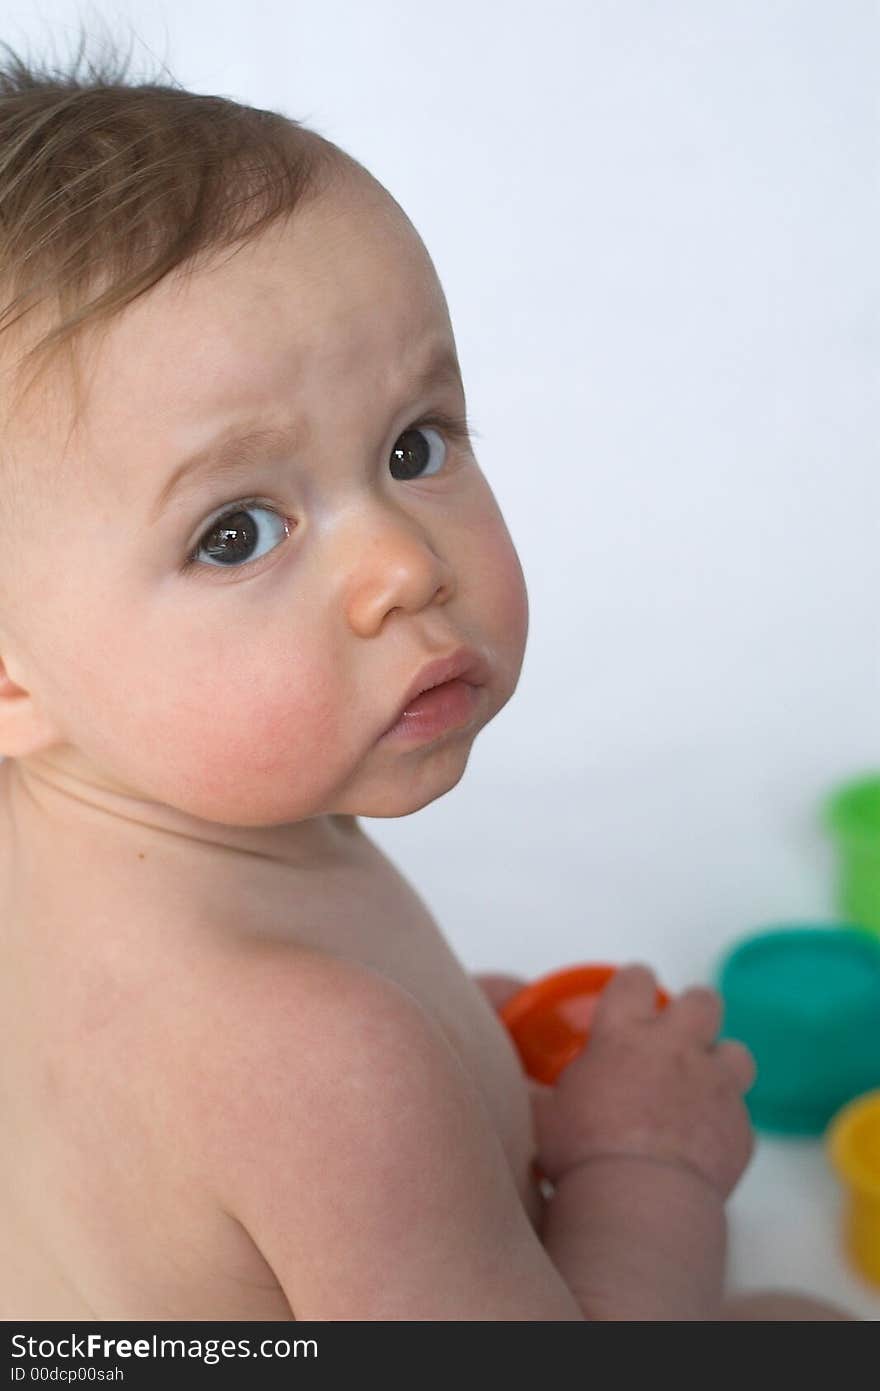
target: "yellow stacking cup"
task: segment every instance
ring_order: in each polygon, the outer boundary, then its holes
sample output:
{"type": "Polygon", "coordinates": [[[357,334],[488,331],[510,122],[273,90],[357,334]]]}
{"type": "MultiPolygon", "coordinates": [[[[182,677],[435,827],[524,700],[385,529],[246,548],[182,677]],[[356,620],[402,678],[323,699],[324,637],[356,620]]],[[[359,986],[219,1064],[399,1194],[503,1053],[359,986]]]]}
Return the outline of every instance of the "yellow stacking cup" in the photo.
{"type": "Polygon", "coordinates": [[[832,1120],[827,1133],[827,1141],[832,1164],[848,1191],[848,1204],[845,1220],[845,1242],[848,1254],[861,1274],[874,1283],[880,1284],[880,1089],[866,1093],[842,1108],[832,1120]]]}

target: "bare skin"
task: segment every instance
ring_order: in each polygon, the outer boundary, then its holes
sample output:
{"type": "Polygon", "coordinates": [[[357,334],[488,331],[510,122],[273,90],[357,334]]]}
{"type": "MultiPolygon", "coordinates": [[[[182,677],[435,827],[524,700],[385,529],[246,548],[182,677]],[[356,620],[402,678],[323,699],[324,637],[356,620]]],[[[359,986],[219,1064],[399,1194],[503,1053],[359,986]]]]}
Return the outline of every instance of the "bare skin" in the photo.
{"type": "MultiPolygon", "coordinates": [[[[228,977],[230,948],[242,949],[241,924],[218,922],[213,904],[185,943],[160,930],[163,919],[175,922],[176,907],[161,897],[170,866],[140,862],[153,907],[149,915],[131,914],[131,898],[111,900],[105,891],[119,869],[101,858],[103,847],[79,836],[66,872],[43,885],[31,884],[30,913],[4,899],[2,921],[18,910],[18,932],[5,935],[0,1003],[5,1032],[0,1084],[4,1134],[0,1226],[9,1258],[0,1272],[0,1310],[4,1319],[292,1319],[296,1317],[273,1271],[251,1239],[186,1173],[188,1167],[171,1142],[180,1129],[194,1077],[174,1086],[175,1039],[192,1024],[194,977],[207,987],[228,977]],[[90,903],[100,880],[103,910],[114,931],[96,940],[64,903],[90,903]],[[157,1082],[168,1090],[156,1111],[157,1082]],[[120,984],[118,960],[130,963],[120,984]]],[[[348,917],[353,893],[359,902],[358,935],[373,945],[361,960],[397,981],[443,1021],[463,1063],[477,1080],[529,1220],[539,1232],[544,1226],[543,1204],[530,1171],[537,1143],[529,1087],[496,1020],[496,1010],[524,982],[502,975],[479,977],[479,991],[453,958],[425,907],[364,835],[349,831],[344,853],[311,884],[304,878],[295,888],[300,910],[315,909],[321,948],[352,954],[352,938],[327,939],[327,922],[348,917]],[[409,946],[376,950],[392,913],[409,946]]],[[[726,1319],[833,1320],[849,1316],[817,1301],[782,1291],[730,1299],[715,1316],[726,1319]]],[[[289,901],[277,903],[274,931],[295,950],[305,939],[293,932],[289,901]]],[[[26,806],[17,806],[16,834],[26,830],[26,806]]],[[[8,793],[10,769],[1,766],[0,785],[8,793]]],[[[3,845],[12,844],[12,826],[3,821],[3,845]]]]}
{"type": "MultiPolygon", "coordinates": [[[[670,1156],[706,1171],[693,1185],[690,1173],[670,1167],[670,1201],[679,1200],[678,1179],[684,1178],[683,1191],[693,1193],[692,1219],[707,1210],[709,1217],[708,1240],[696,1246],[695,1289],[688,1303],[696,1311],[705,1296],[702,1318],[726,1321],[851,1321],[853,1316],[820,1300],[785,1290],[757,1291],[723,1298],[723,1225],[711,1222],[715,1203],[704,1179],[716,1180],[722,1200],[734,1185],[752,1150],[741,1108],[724,1106],[729,1116],[723,1156],[708,1164],[705,1147],[698,1144],[688,1151],[686,1136],[676,1137],[673,1129],[633,1127],[631,1116],[645,1118],[655,1097],[672,1110],[674,1093],[662,1080],[664,1066],[654,1072],[662,1051],[655,1032],[672,1022],[668,1014],[661,1023],[654,1004],[656,983],[651,974],[639,967],[622,971],[593,1024],[592,1078],[580,1083],[590,1111],[601,1114],[603,1085],[619,1100],[618,1114],[623,1124],[616,1132],[608,1126],[608,1107],[594,1137],[599,1175],[588,1161],[581,1175],[589,1185],[601,1182],[604,1192],[591,1191],[571,1223],[571,1229],[596,1204],[592,1231],[584,1230],[579,1238],[607,1242],[603,1277],[615,1255],[616,1233],[612,1214],[617,1201],[634,1222],[637,1202],[647,1193],[647,1216],[649,1223],[670,1156]],[[647,1054],[627,1089],[627,1068],[596,1055],[596,1028],[600,1030],[599,1047],[606,1043],[609,1020],[620,1029],[628,1050],[639,1041],[639,1026],[647,1026],[647,1054]],[[602,1160],[605,1151],[631,1150],[638,1162],[629,1168],[602,1160]],[[660,1158],[660,1167],[652,1172],[651,1157],[660,1158]]],[[[739,1045],[714,1045],[720,1019],[718,994],[697,986],[674,1002],[671,1009],[678,1017],[673,1026],[680,1041],[692,1038],[698,1058],[706,1047],[720,1057],[715,1068],[730,1072],[735,1090],[746,1090],[754,1075],[752,1061],[739,1045]]],[[[546,1165],[554,1143],[567,1142],[565,1120],[547,1113],[547,1104],[558,1100],[548,1089],[532,1084],[537,1143],[546,1165]],[[550,1149],[546,1131],[549,1119],[550,1149]]],[[[527,982],[514,977],[494,974],[479,980],[496,1010],[527,982]]],[[[670,1284],[664,1251],[655,1268],[645,1265],[648,1286],[659,1289],[670,1284]]],[[[612,1283],[605,1318],[626,1318],[620,1283],[612,1283]]],[[[552,1231],[553,1203],[544,1213],[542,1226],[545,1242],[552,1231]]],[[[628,1267],[633,1265],[628,1241],[619,1244],[628,1267]]],[[[650,1301],[640,1306],[637,1317],[651,1317],[650,1301]]],[[[689,1106],[697,1097],[692,1079],[687,1085],[689,1106]]],[[[652,1316],[674,1318],[658,1303],[652,1316]]],[[[667,1251],[671,1240],[669,1230],[659,1227],[667,1251]]],[[[572,1230],[562,1232],[565,1244],[572,1240],[572,1230]]],[[[563,1175],[571,1172],[571,1163],[562,1165],[563,1175]]],[[[582,1264],[576,1251],[573,1269],[582,1264]]]]}
{"type": "MultiPolygon", "coordinates": [[[[0,1307],[5,1318],[202,1318],[293,1319],[295,1315],[270,1267],[241,1228],[204,1198],[169,1159],[168,1141],[186,1097],[173,1088],[165,1104],[158,1148],[144,1145],[144,1108],[158,1078],[171,1076],[175,1060],[167,1042],[183,1027],[194,1005],[189,984],[197,968],[204,982],[226,971],[224,947],[241,936],[240,925],[206,913],[201,932],[176,945],[159,925],[176,910],[161,906],[161,867],[142,863],[153,907],[148,917],[131,914],[131,902],[105,897],[115,869],[101,860],[101,847],[80,836],[66,872],[30,894],[31,911],[6,938],[0,992],[6,1035],[2,1059],[19,1063],[1,1073],[5,1135],[0,1210],[5,1249],[12,1254],[0,1277],[0,1307]],[[89,902],[104,871],[103,906],[114,933],[86,939],[63,901],[89,902]],[[124,1010],[108,990],[120,952],[133,966],[126,973],[124,1010]],[[96,1114],[95,1095],[105,1100],[96,1114]],[[30,1061],[22,1077],[21,1057],[30,1061]]],[[[529,1172],[536,1145],[527,1088],[493,1012],[523,983],[510,976],[486,976],[479,981],[490,1011],[450,953],[425,907],[359,831],[318,883],[297,885],[297,902],[306,909],[312,892],[322,950],[329,947],[326,922],[349,912],[352,893],[360,903],[358,934],[374,948],[361,958],[414,993],[441,1019],[484,1094],[525,1209],[536,1228],[541,1226],[541,1201],[529,1172]],[[409,950],[376,951],[391,913],[407,936],[409,950]]],[[[840,1319],[848,1316],[810,1299],[778,1292],[732,1299],[717,1316],[736,1319],[840,1319]]],[[[293,941],[289,908],[279,901],[275,930],[293,941]]],[[[17,807],[17,835],[27,824],[26,803],[17,807]]],[[[352,940],[341,937],[335,947],[350,956],[352,940]]],[[[8,923],[15,904],[4,900],[2,920],[8,923]]],[[[12,826],[5,823],[3,844],[12,844],[12,826]]],[[[7,794],[10,768],[0,769],[7,794]]]]}
{"type": "Polygon", "coordinates": [[[14,558],[5,552],[0,629],[0,949],[2,1224],[9,1251],[1,1302],[10,1317],[285,1317],[277,1282],[239,1224],[207,1197],[202,1155],[182,1155],[179,1120],[200,1088],[199,1061],[183,1080],[177,1046],[208,1014],[235,956],[271,941],[365,963],[425,1001],[479,1083],[531,1212],[529,1107],[509,1044],[416,896],[360,831],[355,817],[408,815],[451,789],[463,775],[474,738],[513,695],[524,653],[528,608],[521,568],[498,507],[467,440],[463,393],[446,301],[424,246],[391,198],[369,177],[357,173],[235,255],[225,252],[184,284],[171,277],[121,315],[88,361],[88,405],[71,439],[61,391],[6,424],[6,440],[33,486],[16,521],[14,558]],[[465,645],[480,660],[470,719],[427,745],[390,745],[382,739],[420,670],[465,645]],[[270,442],[232,451],[233,472],[203,475],[161,508],[176,465],[224,432],[272,428],[270,442]],[[218,541],[216,525],[232,507],[245,549],[218,541]],[[169,1136],[177,1136],[179,1165],[169,1165],[169,1136]]]}
{"type": "MultiPolygon", "coordinates": [[[[258,933],[248,942],[234,911],[221,918],[210,886],[211,858],[189,888],[185,933],[179,916],[180,869],[152,854],[139,862],[134,844],[117,843],[117,855],[68,824],[64,842],[71,854],[57,856],[51,880],[24,880],[4,873],[0,920],[16,929],[4,934],[0,990],[4,1043],[0,1058],[0,1113],[5,1141],[0,1154],[0,1235],[9,1259],[0,1267],[0,1316],[7,1319],[289,1319],[295,1317],[276,1279],[253,1242],[186,1171],[198,1172],[198,1155],[181,1155],[175,1144],[198,1077],[176,1078],[180,1034],[192,1028],[201,990],[222,989],[235,953],[259,951],[258,933]],[[133,909],[133,893],[122,891],[120,865],[127,857],[148,909],[133,909]],[[172,900],[167,885],[175,878],[179,887],[172,900]]],[[[270,904],[268,884],[259,895],[262,930],[295,950],[305,945],[356,958],[401,984],[442,1021],[453,1045],[480,1088],[529,1219],[537,1226],[541,1204],[530,1170],[534,1147],[528,1092],[505,1034],[483,994],[463,971],[422,903],[365,835],[349,832],[334,863],[286,884],[286,892],[270,904]],[[294,926],[312,918],[311,937],[294,926]],[[334,940],[329,924],[342,924],[334,940]]],[[[17,832],[36,836],[36,813],[17,805],[17,832]]],[[[10,847],[10,824],[2,819],[2,844],[10,847]]],[[[9,767],[0,764],[0,787],[8,785],[9,767]]]]}
{"type": "Polygon", "coordinates": [[[154,288],[113,325],[90,362],[88,408],[66,451],[67,420],[39,404],[4,432],[32,486],[0,567],[0,1001],[0,1238],[0,1316],[6,1319],[581,1318],[710,1317],[723,1254],[723,1199],[746,1159],[741,1119],[742,1058],[719,1092],[713,1085],[734,1054],[712,1054],[706,1011],[683,1002],[662,1025],[631,1008],[654,983],[625,976],[593,1032],[628,1047],[595,1047],[567,1073],[555,1103],[531,1094],[490,1001],[463,970],[421,900],[358,826],[357,816],[406,816],[453,789],[463,775],[475,737],[514,694],[525,649],[528,608],[521,569],[501,514],[468,443],[454,341],[440,284],[416,233],[380,187],[358,174],[235,256],[154,288]],[[425,665],[465,646],[473,662],[466,715],[441,735],[401,741],[386,736],[425,665]],[[161,507],[178,465],[224,432],[272,427],[270,442],[235,444],[225,473],[201,476],[161,507]],[[544,1213],[530,1173],[536,1152],[558,1188],[544,1213]],[[643,1213],[637,1270],[623,1258],[632,1241],[629,1205],[637,1188],[643,1213]],[[647,1087],[664,1123],[632,1135],[647,1087]],[[705,1149],[689,1150],[694,1118],[706,1112],[705,1149]],[[716,1171],[714,1157],[733,1133],[736,1162],[716,1171]],[[680,1060],[694,1065],[692,1090],[680,1086],[680,1060]]]}

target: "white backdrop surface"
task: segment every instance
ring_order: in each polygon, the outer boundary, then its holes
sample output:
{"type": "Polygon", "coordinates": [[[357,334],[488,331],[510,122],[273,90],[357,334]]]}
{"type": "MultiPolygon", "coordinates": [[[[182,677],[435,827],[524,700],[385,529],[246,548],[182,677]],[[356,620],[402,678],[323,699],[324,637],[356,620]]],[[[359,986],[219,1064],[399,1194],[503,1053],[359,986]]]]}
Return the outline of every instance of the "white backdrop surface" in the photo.
{"type": "MultiPolygon", "coordinates": [[[[525,569],[532,611],[528,653],[516,697],[478,740],[465,778],[451,794],[408,819],[364,823],[422,892],[467,967],[534,975],[580,959],[648,960],[672,989],[711,977],[719,955],[740,935],[767,924],[833,918],[832,856],[818,820],[818,802],[835,783],[880,764],[878,369],[878,87],[880,8],[871,0],[544,0],[446,0],[442,7],[382,0],[197,0],[5,3],[0,38],[64,52],[81,19],[135,35],[186,86],[285,111],[339,142],[384,181],[422,233],[448,295],[481,462],[504,510],[525,569]]],[[[732,1205],[732,1284],[742,1287],[788,1284],[840,1301],[866,1318],[880,1318],[880,1292],[859,1283],[838,1254],[838,1192],[818,1143],[763,1140],[732,1205]]]]}

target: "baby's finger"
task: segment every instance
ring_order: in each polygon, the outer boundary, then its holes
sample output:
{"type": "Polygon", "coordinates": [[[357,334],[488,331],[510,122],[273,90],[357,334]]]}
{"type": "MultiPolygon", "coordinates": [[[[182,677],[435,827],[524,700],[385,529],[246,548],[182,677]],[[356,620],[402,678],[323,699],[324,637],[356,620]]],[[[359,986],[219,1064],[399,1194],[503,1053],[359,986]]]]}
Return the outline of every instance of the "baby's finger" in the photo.
{"type": "Polygon", "coordinates": [[[474,974],[473,979],[495,1010],[499,1010],[512,996],[520,991],[527,984],[524,979],[503,974],[487,974],[474,974]]]}
{"type": "Polygon", "coordinates": [[[754,1083],[757,1073],[756,1062],[750,1050],[742,1043],[737,1040],[721,1040],[712,1050],[713,1055],[732,1076],[741,1092],[747,1092],[754,1083]]]}
{"type": "Polygon", "coordinates": [[[724,1005],[716,990],[702,986],[695,986],[686,990],[670,1002],[665,1015],[666,1027],[706,1045],[713,1043],[719,1034],[724,1005]]]}
{"type": "Polygon", "coordinates": [[[648,1020],[657,1016],[656,998],[657,984],[653,972],[647,967],[639,963],[619,968],[598,997],[592,1024],[593,1031],[608,1025],[648,1020]]]}

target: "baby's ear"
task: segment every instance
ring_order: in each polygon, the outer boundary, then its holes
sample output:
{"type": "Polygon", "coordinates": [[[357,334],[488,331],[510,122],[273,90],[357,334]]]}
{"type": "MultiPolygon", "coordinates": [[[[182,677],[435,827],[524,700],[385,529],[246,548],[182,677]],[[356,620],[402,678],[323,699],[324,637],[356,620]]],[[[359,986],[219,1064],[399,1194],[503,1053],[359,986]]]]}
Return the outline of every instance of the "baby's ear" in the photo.
{"type": "Polygon", "coordinates": [[[38,752],[59,742],[60,736],[50,719],[44,714],[30,692],[13,679],[4,660],[0,656],[0,756],[23,757],[38,752]]]}

